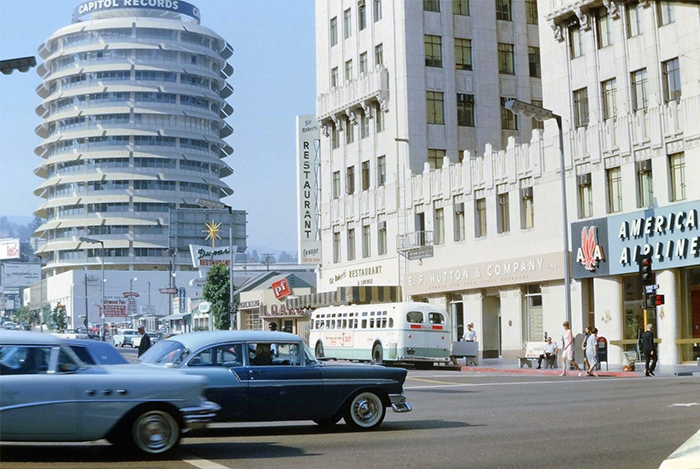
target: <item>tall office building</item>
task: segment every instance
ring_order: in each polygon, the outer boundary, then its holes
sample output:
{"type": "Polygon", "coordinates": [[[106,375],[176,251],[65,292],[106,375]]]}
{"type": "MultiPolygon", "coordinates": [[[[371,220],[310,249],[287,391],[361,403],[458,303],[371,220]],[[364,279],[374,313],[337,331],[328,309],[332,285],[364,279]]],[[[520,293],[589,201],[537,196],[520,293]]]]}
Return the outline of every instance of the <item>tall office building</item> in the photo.
{"type": "Polygon", "coordinates": [[[397,244],[426,244],[429,228],[421,215],[426,207],[410,208],[406,200],[410,175],[460,162],[463,158],[505,149],[509,138],[528,143],[537,124],[528,119],[514,117],[503,105],[512,98],[541,104],[540,61],[537,2],[508,0],[316,0],[317,117],[323,127],[321,176],[322,181],[321,220],[323,260],[318,281],[318,290],[332,290],[339,286],[374,285],[399,285],[408,266],[397,253],[397,244]]]}
{"type": "MultiPolygon", "coordinates": [[[[81,268],[96,269],[102,264],[100,245],[80,242],[80,236],[105,241],[105,262],[109,270],[168,270],[170,263],[170,214],[178,208],[197,208],[199,199],[216,202],[233,192],[221,179],[233,173],[223,160],[234,151],[224,140],[234,131],[224,120],[234,109],[224,100],[234,92],[225,81],[234,71],[226,61],[233,53],[231,46],[215,32],[201,25],[199,9],[185,1],[107,0],[103,2],[84,2],[75,9],[72,24],[56,31],[38,49],[43,62],[37,69],[44,81],[36,90],[43,100],[36,111],[44,120],[35,131],[43,140],[34,152],[43,159],[35,173],[46,180],[34,192],[45,200],[35,214],[47,220],[36,232],[48,241],[41,250],[49,276],[81,268]]],[[[187,251],[176,260],[183,267],[190,263],[187,251]]],[[[221,237],[229,237],[226,229],[221,237]]]]}

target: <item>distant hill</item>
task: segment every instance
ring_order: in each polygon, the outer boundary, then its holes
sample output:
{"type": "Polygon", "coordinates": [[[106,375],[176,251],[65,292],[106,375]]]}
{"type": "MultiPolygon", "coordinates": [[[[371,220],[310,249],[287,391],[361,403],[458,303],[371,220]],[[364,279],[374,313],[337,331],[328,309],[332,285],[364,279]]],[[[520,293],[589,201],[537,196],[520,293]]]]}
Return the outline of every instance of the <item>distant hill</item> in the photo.
{"type": "Polygon", "coordinates": [[[28,242],[33,233],[34,229],[41,223],[41,219],[30,216],[0,216],[0,238],[19,238],[23,242],[28,242]]]}

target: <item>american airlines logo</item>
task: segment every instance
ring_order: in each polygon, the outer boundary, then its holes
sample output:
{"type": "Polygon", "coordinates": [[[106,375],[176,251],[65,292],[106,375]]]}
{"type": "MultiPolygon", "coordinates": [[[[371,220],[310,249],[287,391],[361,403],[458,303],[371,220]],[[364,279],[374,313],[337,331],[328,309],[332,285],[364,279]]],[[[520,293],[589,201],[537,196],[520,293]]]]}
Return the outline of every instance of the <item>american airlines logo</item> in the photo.
{"type": "Polygon", "coordinates": [[[602,246],[598,244],[597,231],[595,226],[586,227],[584,226],[581,232],[581,247],[578,248],[576,260],[579,263],[587,270],[593,272],[598,266],[600,261],[605,261],[605,256],[604,251],[602,246]]]}

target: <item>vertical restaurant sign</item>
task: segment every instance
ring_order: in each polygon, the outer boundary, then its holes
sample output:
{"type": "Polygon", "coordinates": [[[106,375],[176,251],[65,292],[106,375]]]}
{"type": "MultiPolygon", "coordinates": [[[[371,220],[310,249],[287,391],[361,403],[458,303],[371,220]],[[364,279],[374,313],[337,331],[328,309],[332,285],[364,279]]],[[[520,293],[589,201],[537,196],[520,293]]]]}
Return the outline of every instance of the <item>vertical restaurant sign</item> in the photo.
{"type": "Polygon", "coordinates": [[[318,237],[318,213],[317,186],[318,182],[315,162],[320,136],[320,129],[315,115],[302,115],[296,117],[297,137],[297,179],[298,233],[298,252],[299,264],[311,264],[315,265],[321,263],[321,243],[318,237]]]}

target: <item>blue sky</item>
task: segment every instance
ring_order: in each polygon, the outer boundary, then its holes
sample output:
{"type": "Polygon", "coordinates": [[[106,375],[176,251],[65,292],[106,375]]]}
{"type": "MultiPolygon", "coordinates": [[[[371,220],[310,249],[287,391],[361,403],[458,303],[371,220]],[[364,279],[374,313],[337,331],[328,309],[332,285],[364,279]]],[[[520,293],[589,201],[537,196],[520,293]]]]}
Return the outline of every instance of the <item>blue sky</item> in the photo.
{"type": "MultiPolygon", "coordinates": [[[[191,0],[201,10],[202,24],[218,32],[234,47],[235,53],[228,60],[236,71],[229,81],[236,91],[228,100],[236,110],[229,121],[236,131],[227,140],[236,152],[226,160],[236,173],[225,180],[236,192],[224,202],[249,212],[249,244],[296,250],[295,135],[295,115],[315,113],[314,1],[307,0],[191,0]]],[[[0,75],[0,215],[31,215],[42,201],[33,195],[33,189],[42,181],[32,172],[42,161],[32,152],[40,140],[33,131],[41,121],[34,111],[40,100],[35,90],[41,80],[34,70],[24,74],[0,75]]],[[[0,0],[0,59],[35,55],[39,44],[54,31],[70,23],[73,8],[80,2],[76,0],[0,0]]]]}

